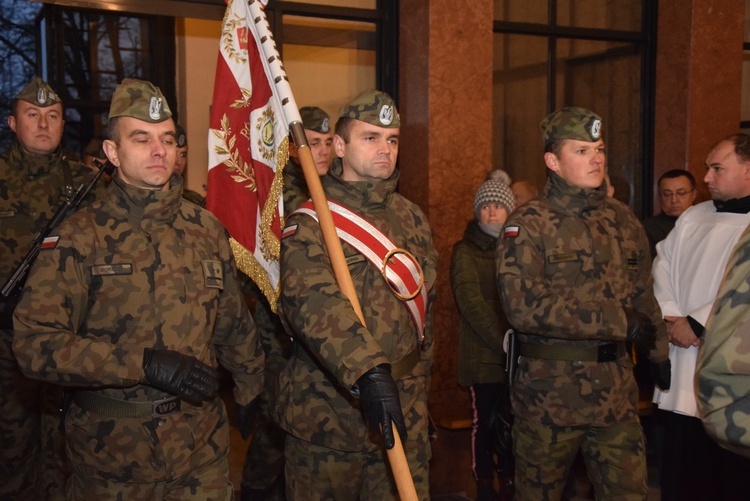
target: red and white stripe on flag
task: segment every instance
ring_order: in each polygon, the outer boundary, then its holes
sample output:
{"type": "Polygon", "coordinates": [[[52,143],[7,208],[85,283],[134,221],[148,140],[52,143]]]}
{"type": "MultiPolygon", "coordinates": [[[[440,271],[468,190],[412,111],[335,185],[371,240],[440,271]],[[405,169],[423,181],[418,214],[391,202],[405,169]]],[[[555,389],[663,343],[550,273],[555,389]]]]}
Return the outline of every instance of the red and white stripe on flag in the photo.
{"type": "Polygon", "coordinates": [[[227,228],[238,268],[252,278],[268,298],[271,305],[275,305],[279,289],[279,262],[281,223],[283,215],[282,189],[283,185],[282,170],[288,159],[289,131],[274,86],[262,60],[262,51],[248,5],[247,0],[229,0],[223,22],[208,136],[209,162],[206,206],[227,228]]]}

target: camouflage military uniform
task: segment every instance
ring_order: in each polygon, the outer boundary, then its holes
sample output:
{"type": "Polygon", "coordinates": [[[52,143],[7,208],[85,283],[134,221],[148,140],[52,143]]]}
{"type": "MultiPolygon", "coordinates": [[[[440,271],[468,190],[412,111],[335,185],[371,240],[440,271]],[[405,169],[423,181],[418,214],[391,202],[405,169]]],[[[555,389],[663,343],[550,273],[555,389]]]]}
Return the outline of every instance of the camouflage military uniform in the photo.
{"type": "MultiPolygon", "coordinates": [[[[318,224],[308,216],[295,214],[287,218],[287,229],[296,227],[296,233],[284,238],[282,245],[282,313],[296,339],[292,360],[281,376],[277,411],[279,424],[290,433],[286,448],[287,492],[296,491],[304,499],[325,499],[326,493],[304,490],[317,484],[298,475],[305,471],[311,477],[320,470],[336,471],[336,485],[328,486],[330,498],[351,499],[359,494],[361,499],[397,499],[396,488],[385,461],[385,451],[368,434],[357,400],[350,391],[359,376],[382,363],[392,363],[408,434],[404,447],[419,497],[428,499],[428,465],[430,450],[427,434],[427,399],[432,351],[431,328],[428,321],[424,345],[420,345],[416,328],[405,306],[391,291],[380,272],[353,248],[343,242],[343,248],[367,324],[363,327],[351,306],[337,286],[318,224]],[[415,366],[396,377],[396,367],[413,358],[415,366]],[[365,476],[368,485],[359,485],[365,476]]],[[[345,182],[341,180],[342,166],[340,159],[335,159],[328,175],[323,178],[323,186],[328,197],[365,216],[367,220],[416,257],[423,270],[431,306],[436,273],[436,257],[427,220],[419,208],[395,192],[398,179],[398,171],[382,182],[345,182]]]]}
{"type": "Polygon", "coordinates": [[[289,215],[301,205],[308,200],[310,196],[301,166],[295,159],[290,158],[283,170],[284,182],[284,189],[283,193],[285,214],[289,215]]]}
{"type": "Polygon", "coordinates": [[[512,402],[515,419],[513,432],[516,461],[516,499],[558,499],[562,491],[568,468],[581,445],[599,499],[644,499],[647,492],[644,444],[637,413],[638,394],[630,360],[624,349],[627,322],[623,307],[632,307],[648,314],[658,326],[658,343],[649,356],[655,363],[667,360],[666,334],[652,290],[651,263],[647,238],[641,225],[627,206],[607,196],[604,185],[597,189],[579,188],[550,171],[544,196],[529,202],[509,217],[498,245],[498,279],[504,310],[523,344],[547,346],[559,352],[592,348],[596,351],[600,342],[617,342],[617,359],[608,362],[574,361],[575,357],[552,359],[521,356],[512,392],[512,402]]]}
{"type": "Polygon", "coordinates": [[[119,499],[155,499],[159,498],[232,499],[227,462],[229,435],[225,406],[219,397],[195,407],[179,400],[181,408],[162,408],[153,403],[172,396],[144,383],[143,357],[145,347],[186,353],[213,367],[219,362],[234,375],[236,402],[247,405],[260,391],[263,358],[249,311],[239,291],[235,268],[224,228],[210,213],[182,199],[182,178],[173,174],[167,192],[136,188],[115,177],[105,198],[69,217],[55,233],[59,238],[54,249],[42,251],[30,275],[23,296],[14,316],[15,331],[14,351],[25,374],[75,390],[73,402],[66,418],[67,452],[73,472],[68,485],[68,495],[76,499],[108,499],[116,494],[119,499]]]}
{"type": "Polygon", "coordinates": [[[707,433],[724,447],[750,459],[750,422],[748,418],[750,411],[750,371],[747,364],[749,350],[747,346],[750,292],[750,227],[744,231],[727,264],[726,272],[707,324],[698,360],[697,373],[697,392],[699,412],[707,433]]]}
{"type": "MultiPolygon", "coordinates": [[[[57,432],[62,392],[59,387],[28,379],[21,375],[11,349],[12,333],[12,313],[18,297],[0,298],[0,396],[0,499],[55,499],[62,495],[67,469],[63,461],[62,436],[57,432]]],[[[92,177],[91,172],[79,163],[67,160],[66,155],[59,149],[50,155],[36,155],[25,153],[19,143],[15,140],[11,149],[0,158],[0,247],[3,257],[0,261],[0,283],[5,283],[30,248],[34,238],[73,191],[92,177]]],[[[105,189],[102,183],[90,197],[101,196],[105,189]]]]}

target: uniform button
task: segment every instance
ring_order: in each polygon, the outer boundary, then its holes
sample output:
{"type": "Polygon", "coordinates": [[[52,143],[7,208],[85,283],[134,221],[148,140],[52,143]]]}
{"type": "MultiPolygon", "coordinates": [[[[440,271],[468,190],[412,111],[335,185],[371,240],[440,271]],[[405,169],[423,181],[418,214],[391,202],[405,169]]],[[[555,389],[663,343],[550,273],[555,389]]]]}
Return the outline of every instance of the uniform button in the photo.
{"type": "Polygon", "coordinates": [[[574,361],[572,364],[573,366],[578,367],[582,366],[584,364],[580,361],[574,361]]]}
{"type": "Polygon", "coordinates": [[[165,424],[165,420],[163,419],[159,419],[157,423],[157,427],[160,427],[165,424]]]}
{"type": "Polygon", "coordinates": [[[593,379],[593,383],[598,385],[599,383],[600,385],[600,381],[599,379],[595,379],[594,381],[593,379]]]}

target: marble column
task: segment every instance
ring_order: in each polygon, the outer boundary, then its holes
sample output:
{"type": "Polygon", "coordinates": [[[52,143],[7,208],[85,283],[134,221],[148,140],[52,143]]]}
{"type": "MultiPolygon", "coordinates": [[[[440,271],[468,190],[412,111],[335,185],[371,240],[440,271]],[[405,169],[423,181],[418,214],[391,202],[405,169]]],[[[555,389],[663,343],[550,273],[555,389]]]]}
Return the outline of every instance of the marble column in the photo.
{"type": "Polygon", "coordinates": [[[453,244],[461,238],[467,222],[473,217],[473,199],[476,190],[492,167],[492,36],[493,0],[478,0],[457,3],[453,0],[400,0],[399,109],[402,121],[399,166],[401,172],[400,193],[419,205],[426,213],[434,231],[434,239],[439,255],[439,271],[434,315],[435,357],[430,403],[434,416],[468,415],[470,408],[468,393],[456,384],[456,366],[458,346],[458,316],[450,285],[450,258],[453,244]]]}
{"type": "Polygon", "coordinates": [[[676,168],[688,169],[698,180],[698,202],[710,198],[702,179],[705,174],[705,159],[712,145],[723,137],[739,130],[740,119],[745,0],[675,0],[659,2],[656,83],[654,178],[654,208],[657,213],[659,205],[656,181],[663,172],[676,168]]]}

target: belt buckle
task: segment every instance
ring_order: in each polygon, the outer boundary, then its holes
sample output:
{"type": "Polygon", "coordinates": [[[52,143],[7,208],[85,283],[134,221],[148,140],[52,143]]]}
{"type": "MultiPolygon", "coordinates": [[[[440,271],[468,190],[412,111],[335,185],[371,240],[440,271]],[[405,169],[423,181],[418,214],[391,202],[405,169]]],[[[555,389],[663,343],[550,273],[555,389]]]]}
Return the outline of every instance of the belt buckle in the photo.
{"type": "Polygon", "coordinates": [[[181,401],[179,397],[171,397],[155,401],[152,402],[152,418],[158,418],[172,413],[180,410],[181,405],[181,401]]]}
{"type": "Polygon", "coordinates": [[[598,352],[597,361],[601,362],[614,361],[617,357],[617,344],[612,342],[598,345],[598,352]]]}
{"type": "Polygon", "coordinates": [[[424,275],[422,269],[414,255],[407,250],[402,248],[395,248],[388,251],[382,262],[381,273],[386,280],[386,282],[393,293],[402,301],[408,301],[414,299],[420,292],[424,286],[424,275]],[[396,287],[387,279],[386,272],[388,262],[395,254],[402,254],[416,266],[419,274],[419,282],[416,289],[414,291],[407,294],[401,294],[396,287]]]}

